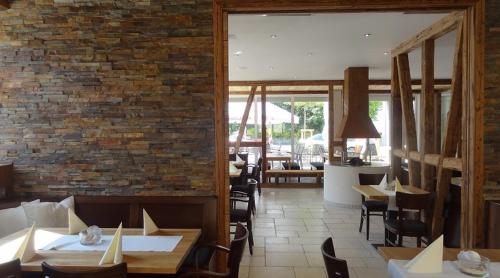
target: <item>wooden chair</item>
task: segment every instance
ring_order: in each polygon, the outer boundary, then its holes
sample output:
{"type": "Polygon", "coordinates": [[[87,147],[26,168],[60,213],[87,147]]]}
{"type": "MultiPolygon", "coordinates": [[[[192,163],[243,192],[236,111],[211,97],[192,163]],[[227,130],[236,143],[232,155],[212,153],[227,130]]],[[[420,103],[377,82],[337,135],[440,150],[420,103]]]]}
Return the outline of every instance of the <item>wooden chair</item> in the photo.
{"type": "Polygon", "coordinates": [[[325,265],[327,272],[329,278],[349,278],[348,266],[346,261],[341,259],[336,258],[334,248],[333,241],[331,237],[322,242],[321,249],[325,265]]]}
{"type": "Polygon", "coordinates": [[[257,180],[252,179],[248,179],[246,184],[238,185],[232,185],[231,188],[230,195],[233,197],[245,197],[249,198],[249,203],[251,207],[252,213],[253,214],[255,214],[256,210],[255,195],[255,190],[258,184],[257,180]]]}
{"type": "Polygon", "coordinates": [[[119,278],[123,278],[127,277],[127,264],[125,263],[118,264],[110,267],[97,268],[93,270],[85,271],[67,271],[51,266],[44,261],[42,264],[42,277],[46,278],[119,278]]]}
{"type": "Polygon", "coordinates": [[[17,259],[4,263],[0,264],[0,277],[3,278],[20,278],[22,277],[21,272],[21,268],[20,261],[21,260],[17,259]]]}
{"type": "MultiPolygon", "coordinates": [[[[385,221],[386,213],[388,206],[386,202],[378,200],[366,200],[364,196],[361,194],[362,202],[361,215],[360,220],[359,231],[361,234],[363,225],[363,221],[366,220],[366,239],[369,240],[370,228],[370,216],[382,216],[385,221]]],[[[368,186],[369,185],[378,185],[382,181],[386,174],[363,174],[359,173],[359,184],[368,186]]]]}
{"type": "MultiPolygon", "coordinates": [[[[232,194],[233,197],[230,197],[230,226],[236,226],[241,223],[245,223],[249,233],[248,239],[249,245],[249,250],[251,255],[253,255],[253,244],[254,246],[252,227],[252,207],[250,198],[240,197],[236,197],[242,193],[234,192],[232,194]]],[[[251,182],[253,183],[249,183],[249,190],[255,191],[255,187],[256,183],[251,182]]]]}
{"type": "Polygon", "coordinates": [[[251,175],[250,173],[249,177],[257,181],[257,186],[259,195],[261,195],[261,178],[262,164],[263,160],[261,156],[258,160],[257,164],[248,164],[249,167],[252,168],[251,175]]]}
{"type": "Polygon", "coordinates": [[[239,222],[236,226],[235,236],[233,241],[232,241],[229,249],[223,246],[217,245],[207,245],[215,250],[221,251],[229,254],[227,264],[228,272],[224,273],[220,273],[214,272],[196,267],[194,270],[189,270],[179,276],[180,277],[220,277],[237,278],[239,274],[239,268],[242,257],[244,252],[245,244],[249,236],[249,232],[245,226],[240,223],[239,222]]]}
{"type": "Polygon", "coordinates": [[[423,236],[427,236],[427,226],[424,222],[420,220],[421,211],[424,210],[424,211],[432,208],[432,199],[431,194],[415,194],[399,192],[396,192],[396,206],[398,207],[397,218],[395,219],[389,218],[385,219],[385,246],[397,246],[401,247],[403,238],[404,236],[417,238],[417,246],[421,248],[421,239],[423,236]],[[416,215],[415,219],[410,219],[404,210],[413,210],[417,212],[412,215],[416,215]],[[393,242],[388,238],[389,234],[390,233],[397,235],[398,241],[397,243],[393,242]]]}

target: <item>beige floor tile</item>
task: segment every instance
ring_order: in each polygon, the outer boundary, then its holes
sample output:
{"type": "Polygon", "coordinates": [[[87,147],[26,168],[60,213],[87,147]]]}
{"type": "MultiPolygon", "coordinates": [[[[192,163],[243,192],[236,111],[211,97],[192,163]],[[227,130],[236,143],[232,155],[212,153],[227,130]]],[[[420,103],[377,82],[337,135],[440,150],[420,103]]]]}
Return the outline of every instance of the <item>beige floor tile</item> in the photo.
{"type": "Polygon", "coordinates": [[[287,237],[266,237],[265,240],[266,245],[269,244],[288,244],[289,242],[289,238],[287,237]]]}
{"type": "Polygon", "coordinates": [[[298,232],[294,231],[276,231],[276,236],[279,237],[297,237],[299,236],[298,232]]]}
{"type": "Polygon", "coordinates": [[[321,244],[305,244],[301,246],[303,248],[305,253],[321,253],[321,244]]]}
{"type": "Polygon", "coordinates": [[[293,278],[294,276],[294,271],[292,267],[251,267],[249,270],[249,278],[270,278],[268,277],[277,278],[293,278]]]}
{"type": "Polygon", "coordinates": [[[304,250],[300,244],[267,244],[265,250],[265,251],[269,253],[278,252],[304,252],[304,250]]]}
{"type": "Polygon", "coordinates": [[[295,253],[289,252],[287,253],[266,253],[266,266],[308,266],[308,262],[304,252],[299,252],[295,253]]]}
{"type": "Polygon", "coordinates": [[[253,230],[253,234],[254,236],[265,237],[271,237],[276,236],[276,232],[275,229],[263,228],[254,228],[253,230]]]}
{"type": "Polygon", "coordinates": [[[301,225],[299,226],[305,225],[305,223],[303,219],[295,219],[284,218],[280,219],[276,219],[275,222],[275,223],[278,227],[278,225],[301,225]]]}
{"type": "Polygon", "coordinates": [[[242,258],[240,265],[243,266],[265,266],[266,261],[265,256],[246,256],[242,258]]]}
{"type": "Polygon", "coordinates": [[[307,225],[306,228],[307,226],[307,231],[312,232],[325,231],[329,231],[329,228],[324,224],[320,225],[307,225]]]}
{"type": "Polygon", "coordinates": [[[310,266],[320,267],[324,266],[324,261],[323,257],[321,253],[306,253],[306,257],[310,266]]]}
{"type": "Polygon", "coordinates": [[[256,222],[254,225],[255,228],[270,228],[274,229],[275,228],[275,224],[272,222],[256,222]]]}
{"type": "Polygon", "coordinates": [[[276,230],[279,231],[291,231],[302,232],[307,231],[307,229],[305,225],[286,225],[276,224],[276,230]]]}
{"type": "Polygon", "coordinates": [[[364,248],[336,248],[336,256],[343,258],[368,258],[372,257],[372,255],[369,251],[364,248]]]}
{"type": "Polygon", "coordinates": [[[249,267],[247,266],[240,266],[239,271],[239,276],[237,277],[242,278],[248,278],[249,274],[249,267]]]}
{"type": "Polygon", "coordinates": [[[358,277],[362,277],[379,278],[384,278],[388,277],[388,275],[387,270],[381,268],[361,267],[353,267],[354,272],[356,273],[358,277]]]}
{"type": "Polygon", "coordinates": [[[303,267],[296,267],[294,268],[295,274],[295,278],[327,278],[324,268],[318,267],[305,268],[303,267]]]}

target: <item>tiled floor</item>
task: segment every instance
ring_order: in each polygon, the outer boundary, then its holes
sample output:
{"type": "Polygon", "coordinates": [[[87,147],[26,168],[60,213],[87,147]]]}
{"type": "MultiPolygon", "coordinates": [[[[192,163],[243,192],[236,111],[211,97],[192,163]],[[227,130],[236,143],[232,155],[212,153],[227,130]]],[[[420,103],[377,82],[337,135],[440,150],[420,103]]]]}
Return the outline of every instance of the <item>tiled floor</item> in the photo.
{"type": "Polygon", "coordinates": [[[323,189],[263,189],[262,195],[257,201],[257,213],[254,219],[254,234],[255,244],[253,257],[246,250],[240,268],[240,277],[258,278],[263,277],[279,278],[284,277],[307,278],[326,277],[323,260],[320,249],[320,244],[328,237],[333,235],[336,255],[347,260],[351,278],[371,277],[369,278],[387,277],[386,264],[371,243],[383,243],[383,223],[381,217],[372,217],[371,222],[370,242],[366,241],[365,228],[362,234],[358,232],[360,210],[329,206],[323,202],[323,189]]]}

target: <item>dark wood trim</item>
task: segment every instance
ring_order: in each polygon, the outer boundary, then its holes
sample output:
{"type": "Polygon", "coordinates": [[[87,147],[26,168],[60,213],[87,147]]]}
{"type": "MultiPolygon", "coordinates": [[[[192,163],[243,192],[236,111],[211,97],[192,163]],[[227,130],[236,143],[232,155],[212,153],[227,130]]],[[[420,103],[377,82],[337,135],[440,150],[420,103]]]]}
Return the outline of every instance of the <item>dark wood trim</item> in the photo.
{"type": "Polygon", "coordinates": [[[261,145],[262,155],[263,160],[262,163],[262,180],[265,181],[267,177],[266,173],[267,171],[267,137],[266,116],[266,86],[262,86],[261,89],[262,94],[261,95],[261,125],[262,129],[261,134],[262,147],[261,145]]]}
{"type": "MultiPolygon", "coordinates": [[[[328,85],[338,86],[342,87],[344,84],[344,80],[262,80],[258,81],[229,81],[229,86],[266,86],[270,87],[275,86],[330,86],[328,85]]],[[[383,79],[369,79],[369,85],[378,86],[378,85],[383,86],[383,85],[390,86],[391,84],[391,80],[383,79]]],[[[435,79],[434,82],[435,85],[451,85],[451,79],[435,79]]],[[[413,79],[411,82],[412,85],[421,85],[421,79],[413,79]]]]}
{"type": "Polygon", "coordinates": [[[403,0],[399,1],[389,0],[358,0],[354,1],[332,0],[320,0],[316,1],[302,0],[278,0],[274,1],[264,0],[224,0],[224,9],[229,12],[234,13],[254,13],[285,12],[353,12],[376,11],[406,11],[411,10],[422,11],[442,9],[444,10],[459,9],[463,9],[475,3],[475,0],[431,0],[425,1],[403,0]]]}
{"type": "Polygon", "coordinates": [[[11,6],[9,1],[7,0],[0,0],[0,10],[10,9],[11,6]]]}
{"type": "Polygon", "coordinates": [[[398,71],[397,62],[397,58],[393,57],[391,63],[391,77],[392,75],[391,94],[392,98],[391,99],[391,118],[392,118],[390,131],[391,141],[391,150],[392,154],[391,159],[391,170],[392,178],[398,178],[400,181],[402,177],[401,158],[395,155],[395,150],[402,148],[402,118],[401,97],[399,83],[398,71]]]}

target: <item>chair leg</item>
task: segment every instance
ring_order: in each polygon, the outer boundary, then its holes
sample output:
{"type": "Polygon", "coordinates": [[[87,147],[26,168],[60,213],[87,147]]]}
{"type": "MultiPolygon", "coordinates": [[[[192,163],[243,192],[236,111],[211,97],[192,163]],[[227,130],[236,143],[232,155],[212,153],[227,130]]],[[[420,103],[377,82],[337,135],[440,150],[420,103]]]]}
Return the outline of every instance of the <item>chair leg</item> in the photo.
{"type": "Polygon", "coordinates": [[[259,197],[261,194],[261,184],[259,180],[257,184],[258,190],[259,197]]]}
{"type": "Polygon", "coordinates": [[[417,247],[421,248],[419,247],[421,247],[421,242],[422,244],[421,239],[421,237],[417,237],[417,247]]]}
{"type": "Polygon", "coordinates": [[[362,208],[361,210],[360,222],[359,229],[359,233],[363,232],[362,231],[362,229],[364,218],[364,211],[362,208]]]}
{"type": "Polygon", "coordinates": [[[249,242],[249,251],[252,256],[253,254],[253,250],[254,240],[253,238],[252,223],[250,218],[247,222],[247,227],[249,231],[248,244],[249,242]]]}
{"type": "Polygon", "coordinates": [[[402,247],[402,244],[403,236],[399,235],[397,235],[398,237],[398,247],[402,247]]]}
{"type": "Polygon", "coordinates": [[[388,230],[384,228],[384,245],[385,247],[389,246],[388,243],[388,230]]]}
{"type": "Polygon", "coordinates": [[[370,223],[370,212],[371,211],[367,210],[366,215],[366,238],[368,242],[369,239],[370,223]]]}

